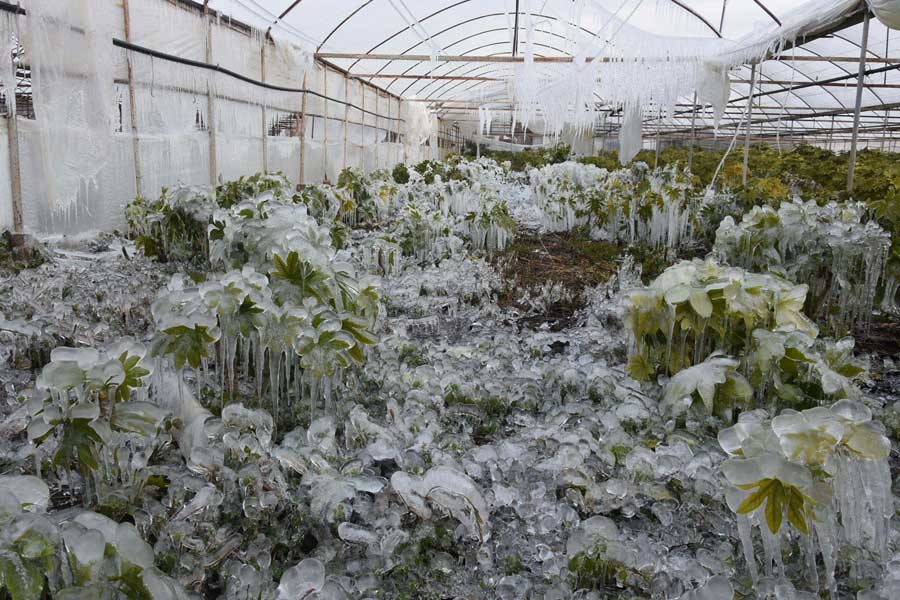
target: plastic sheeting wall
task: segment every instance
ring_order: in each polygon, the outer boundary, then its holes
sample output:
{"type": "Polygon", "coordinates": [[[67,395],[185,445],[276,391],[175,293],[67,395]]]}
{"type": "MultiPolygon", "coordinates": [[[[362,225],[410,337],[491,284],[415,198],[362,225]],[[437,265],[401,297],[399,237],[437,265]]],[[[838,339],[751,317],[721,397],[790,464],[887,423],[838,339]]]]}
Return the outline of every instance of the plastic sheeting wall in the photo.
{"type": "MultiPolygon", "coordinates": [[[[75,191],[76,201],[55,208],[41,182],[46,180],[46,162],[42,158],[41,122],[18,117],[24,229],[34,234],[70,234],[99,229],[110,230],[124,225],[124,206],[138,194],[155,198],[163,187],[179,184],[211,184],[262,171],[282,172],[293,181],[305,183],[336,182],[343,168],[389,169],[397,162],[436,158],[436,137],[430,146],[404,147],[402,125],[398,126],[403,103],[358,80],[348,80],[344,74],[318,63],[306,70],[284,52],[284,47],[265,40],[260,32],[223,19],[216,22],[195,11],[160,0],[130,0],[130,43],[187,59],[215,64],[250,78],[293,90],[305,87],[313,93],[285,92],[247,83],[229,75],[115,47],[110,39],[114,92],[108,157],[98,172],[75,191]],[[132,68],[135,114],[132,120],[127,64],[132,68]],[[136,173],[136,154],[139,159],[140,173],[136,173]],[[299,115],[306,113],[305,127],[299,115]]],[[[5,119],[0,122],[0,229],[12,225],[10,162],[5,119]]],[[[98,0],[98,9],[111,24],[110,36],[125,40],[123,5],[116,0],[98,0]]],[[[28,17],[17,17],[20,28],[26,28],[28,17]]]]}
{"type": "Polygon", "coordinates": [[[9,166],[8,126],[5,119],[0,119],[0,230],[10,229],[13,225],[12,198],[12,185],[9,166]]]}

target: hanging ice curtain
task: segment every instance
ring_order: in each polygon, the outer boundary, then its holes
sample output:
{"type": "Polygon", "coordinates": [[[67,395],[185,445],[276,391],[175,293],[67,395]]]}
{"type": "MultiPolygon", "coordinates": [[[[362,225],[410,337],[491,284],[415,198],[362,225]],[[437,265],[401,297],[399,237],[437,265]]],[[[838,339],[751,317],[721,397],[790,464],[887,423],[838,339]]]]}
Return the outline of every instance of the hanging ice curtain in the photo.
{"type": "Polygon", "coordinates": [[[900,29],[900,0],[868,0],[869,5],[876,16],[884,25],[893,29],[900,29]]]}
{"type": "Polygon", "coordinates": [[[39,137],[42,172],[46,175],[43,192],[52,211],[71,210],[77,201],[87,195],[96,177],[110,157],[112,149],[112,122],[114,97],[112,32],[109,11],[98,8],[92,0],[31,0],[28,4],[28,36],[23,44],[32,69],[33,100],[39,137]]]}
{"type": "Polygon", "coordinates": [[[623,119],[619,134],[619,160],[621,165],[628,165],[641,149],[642,145],[642,110],[639,102],[632,105],[626,105],[623,109],[623,119]]]}

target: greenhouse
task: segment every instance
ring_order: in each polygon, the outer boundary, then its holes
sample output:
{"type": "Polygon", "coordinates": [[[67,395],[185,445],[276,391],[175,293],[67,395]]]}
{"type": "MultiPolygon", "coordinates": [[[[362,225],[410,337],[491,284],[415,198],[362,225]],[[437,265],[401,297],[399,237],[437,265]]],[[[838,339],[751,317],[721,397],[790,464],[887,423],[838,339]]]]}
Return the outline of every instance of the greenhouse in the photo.
{"type": "Polygon", "coordinates": [[[900,0],[0,0],[0,600],[526,600],[898,600],[900,589],[900,0]]]}

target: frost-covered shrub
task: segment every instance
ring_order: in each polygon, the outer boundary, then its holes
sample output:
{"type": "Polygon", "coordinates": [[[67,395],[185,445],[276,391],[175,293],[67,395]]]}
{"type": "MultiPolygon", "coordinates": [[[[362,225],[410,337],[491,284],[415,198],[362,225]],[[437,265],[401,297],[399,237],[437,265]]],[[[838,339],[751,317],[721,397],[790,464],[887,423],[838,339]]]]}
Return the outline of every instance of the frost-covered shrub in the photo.
{"type": "Polygon", "coordinates": [[[85,505],[97,504],[113,509],[134,500],[149,476],[146,468],[153,453],[168,442],[166,431],[170,416],[167,411],[149,401],[148,386],[154,367],[143,344],[125,339],[100,349],[58,347],[51,352],[51,360],[38,377],[33,396],[28,405],[29,420],[28,436],[33,443],[40,445],[53,438],[53,465],[81,473],[85,505]]]}
{"type": "Polygon", "coordinates": [[[331,243],[330,232],[309,215],[305,204],[284,203],[268,192],[259,198],[242,200],[230,208],[217,211],[209,228],[211,264],[233,269],[222,275],[211,275],[198,286],[177,275],[151,307],[158,330],[154,343],[154,354],[167,357],[178,371],[186,365],[206,372],[211,356],[217,356],[217,372],[222,389],[234,390],[239,372],[246,376],[254,373],[257,396],[261,398],[265,382],[276,411],[280,398],[289,398],[293,387],[297,396],[308,397],[313,406],[322,395],[329,401],[335,373],[364,360],[364,348],[376,341],[372,331],[378,312],[378,296],[373,279],[358,276],[354,268],[339,256],[331,243]]]}
{"type": "Polygon", "coordinates": [[[721,260],[751,270],[776,274],[792,281],[803,281],[808,287],[806,310],[831,333],[844,334],[854,326],[868,324],[879,288],[884,285],[884,271],[891,243],[890,235],[874,221],[867,221],[865,205],[830,203],[821,207],[815,201],[782,203],[777,210],[767,206],[755,207],[737,224],[730,216],[723,219],[717,231],[714,251],[721,260]]]}
{"type": "Polygon", "coordinates": [[[706,414],[717,413],[730,420],[733,408],[748,408],[754,405],[807,407],[842,399],[859,399],[858,384],[868,377],[867,363],[853,355],[854,340],[848,337],[837,341],[817,338],[817,328],[802,313],[804,286],[796,286],[776,276],[749,273],[738,268],[721,267],[712,262],[695,260],[670,267],[648,287],[630,292],[626,323],[634,337],[634,348],[628,363],[629,372],[637,378],[650,378],[659,371],[671,373],[662,405],[666,411],[677,415],[694,406],[701,406],[706,414]]]}
{"type": "Polygon", "coordinates": [[[88,511],[73,511],[62,519],[46,515],[50,494],[47,485],[38,478],[29,476],[0,476],[0,589],[9,593],[14,600],[35,600],[46,597],[63,598],[152,598],[162,600],[187,600],[188,596],[180,583],[162,573],[154,564],[154,550],[142,538],[135,526],[129,523],[117,523],[104,515],[88,511]]]}
{"type": "Polygon", "coordinates": [[[647,379],[659,370],[671,374],[701,362],[715,350],[737,357],[747,353],[752,349],[752,335],[755,329],[797,331],[815,336],[818,328],[801,312],[807,288],[772,275],[751,273],[739,268],[722,266],[711,260],[695,260],[681,262],[667,269],[646,288],[630,291],[626,323],[633,337],[633,348],[628,367],[630,373],[638,379],[647,379]]]}
{"type": "Polygon", "coordinates": [[[125,213],[131,234],[136,238],[136,245],[148,256],[154,256],[164,261],[190,262],[208,258],[207,226],[212,222],[215,211],[222,209],[227,209],[248,198],[264,195],[286,202],[298,200],[293,195],[290,182],[283,174],[258,173],[221,184],[214,189],[209,186],[188,186],[180,185],[173,188],[164,188],[158,200],[151,201],[139,196],[126,206],[125,213]]]}
{"type": "Polygon", "coordinates": [[[769,420],[764,410],[744,413],[736,425],[720,432],[719,444],[732,457],[722,464],[722,471],[731,485],[726,494],[728,506],[736,513],[743,551],[754,582],[758,580],[758,570],[752,537],[753,524],[758,525],[764,548],[763,567],[766,576],[773,576],[773,564],[783,571],[782,545],[796,540],[812,581],[816,581],[816,555],[821,553],[827,589],[835,593],[834,571],[839,552],[845,545],[872,553],[881,560],[886,559],[889,519],[894,514],[890,471],[887,460],[891,447],[880,424],[871,420],[871,410],[859,403],[843,399],[829,407],[818,407],[800,412],[786,411],[769,420]]]}
{"type": "Polygon", "coordinates": [[[624,244],[648,244],[653,246],[673,248],[691,241],[698,205],[690,191],[691,187],[689,176],[675,168],[650,170],[645,163],[637,163],[633,168],[613,171],[573,162],[565,162],[530,171],[531,190],[536,203],[544,213],[544,228],[553,231],[569,231],[583,227],[593,237],[624,244]]]}
{"type": "Polygon", "coordinates": [[[159,198],[155,202],[139,196],[126,206],[125,213],[130,232],[136,238],[136,246],[148,256],[154,256],[163,261],[190,261],[208,255],[206,228],[218,206],[211,188],[199,186],[178,186],[172,189],[164,188],[159,198]]]}

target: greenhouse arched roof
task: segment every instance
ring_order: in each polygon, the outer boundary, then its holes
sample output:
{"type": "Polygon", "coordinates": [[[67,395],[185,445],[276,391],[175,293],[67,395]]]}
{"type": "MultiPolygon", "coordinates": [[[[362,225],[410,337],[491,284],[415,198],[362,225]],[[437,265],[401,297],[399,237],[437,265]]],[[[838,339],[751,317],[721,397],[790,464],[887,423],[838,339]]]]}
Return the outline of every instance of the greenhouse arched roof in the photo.
{"type": "MultiPolygon", "coordinates": [[[[845,135],[852,124],[863,24],[863,2],[810,0],[798,4],[758,0],[453,0],[209,0],[209,8],[312,48],[325,60],[396,95],[425,102],[436,115],[460,121],[477,120],[479,107],[487,104],[500,114],[514,103],[517,62],[529,45],[537,72],[547,74],[555,64],[542,62],[599,51],[615,56],[618,42],[623,51],[647,58],[674,51],[706,57],[726,47],[729,41],[763,39],[794,21],[806,19],[815,33],[807,39],[785,40],[790,49],[769,60],[759,61],[754,97],[754,133],[763,136],[791,132],[798,135],[845,135]],[[828,21],[819,19],[827,11],[828,21]]],[[[889,127],[895,118],[890,110],[900,103],[900,79],[896,62],[891,61],[891,30],[874,18],[869,26],[865,88],[862,99],[861,130],[889,127]]],[[[698,131],[729,131],[742,120],[753,74],[750,64],[730,68],[730,95],[719,125],[707,111],[699,112],[693,124],[698,131]]],[[[693,115],[691,94],[679,93],[673,110],[664,111],[660,120],[645,111],[645,128],[676,136],[690,129],[693,115]]],[[[596,103],[610,118],[604,120],[609,131],[616,130],[622,104],[596,90],[596,103]]]]}

